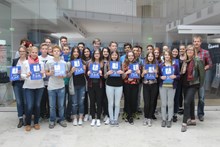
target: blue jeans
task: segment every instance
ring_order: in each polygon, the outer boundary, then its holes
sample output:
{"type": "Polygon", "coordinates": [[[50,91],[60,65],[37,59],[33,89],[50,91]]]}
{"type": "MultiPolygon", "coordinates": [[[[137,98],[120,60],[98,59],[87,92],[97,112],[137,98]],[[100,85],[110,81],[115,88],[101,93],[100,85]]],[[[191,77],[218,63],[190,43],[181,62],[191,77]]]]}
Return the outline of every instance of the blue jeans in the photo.
{"type": "Polygon", "coordinates": [[[13,86],[13,90],[15,95],[16,101],[17,106],[18,118],[23,118],[23,116],[25,113],[25,100],[26,102],[25,97],[25,90],[21,87],[23,87],[24,82],[16,82],[13,86]]]}
{"type": "Polygon", "coordinates": [[[198,101],[197,115],[200,117],[200,116],[204,116],[204,110],[205,102],[204,104],[205,96],[204,98],[205,94],[205,88],[204,87],[205,83],[203,86],[199,88],[198,95],[199,100],[198,101]]]}
{"type": "Polygon", "coordinates": [[[53,90],[48,90],[49,98],[50,114],[50,122],[55,122],[56,120],[56,106],[58,106],[59,116],[59,118],[60,116],[59,121],[63,121],[64,119],[64,104],[65,88],[63,87],[64,88],[53,90]]]}
{"type": "Polygon", "coordinates": [[[72,114],[75,115],[76,115],[78,111],[79,113],[79,115],[83,115],[84,113],[84,106],[85,90],[85,86],[76,86],[78,85],[74,86],[75,92],[75,94],[70,96],[72,97],[72,114]]]}
{"type": "Polygon", "coordinates": [[[43,92],[44,88],[39,88],[37,89],[25,89],[26,106],[26,123],[27,125],[31,125],[31,117],[33,113],[34,116],[34,124],[38,124],[40,115],[40,105],[43,92]]]}

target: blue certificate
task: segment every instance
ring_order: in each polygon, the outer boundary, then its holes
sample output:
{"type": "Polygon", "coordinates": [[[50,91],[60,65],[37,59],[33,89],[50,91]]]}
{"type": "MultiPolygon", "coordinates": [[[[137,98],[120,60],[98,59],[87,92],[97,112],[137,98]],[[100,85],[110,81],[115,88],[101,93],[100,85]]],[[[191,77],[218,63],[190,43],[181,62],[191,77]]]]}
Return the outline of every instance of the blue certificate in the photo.
{"type": "Polygon", "coordinates": [[[20,80],[21,76],[20,74],[21,68],[21,66],[14,66],[10,67],[10,79],[11,81],[15,81],[20,80]]]}
{"type": "Polygon", "coordinates": [[[30,64],[31,78],[31,80],[38,80],[42,79],[41,69],[41,65],[39,64],[30,64]]]}
{"type": "Polygon", "coordinates": [[[144,75],[144,78],[148,80],[155,80],[156,79],[156,75],[155,71],[156,67],[156,64],[146,64],[145,66],[145,70],[149,71],[148,72],[148,73],[144,75]]]}
{"type": "Polygon", "coordinates": [[[138,70],[139,70],[139,64],[137,63],[135,64],[129,64],[129,69],[133,70],[132,71],[130,75],[129,73],[129,78],[134,79],[139,79],[140,77],[140,75],[135,71],[138,70]]]}
{"type": "Polygon", "coordinates": [[[65,76],[66,74],[66,70],[65,65],[66,67],[65,63],[55,63],[54,66],[54,76],[65,76]]]}
{"type": "Polygon", "coordinates": [[[92,63],[94,64],[90,64],[89,71],[90,69],[90,74],[89,78],[99,79],[100,77],[100,73],[99,72],[100,68],[100,64],[92,63]]]}
{"type": "Polygon", "coordinates": [[[114,71],[113,72],[110,76],[111,77],[121,77],[119,76],[121,75],[116,72],[119,71],[121,68],[120,62],[116,61],[110,61],[110,70],[114,71]]]}
{"type": "Polygon", "coordinates": [[[168,76],[174,75],[174,72],[175,70],[173,66],[164,66],[162,69],[162,75],[165,76],[166,76],[166,79],[162,82],[164,83],[168,83],[166,84],[170,83],[173,83],[173,79],[172,79],[168,76]]]}
{"type": "Polygon", "coordinates": [[[72,61],[71,60],[72,67],[75,67],[76,69],[74,73],[74,75],[79,75],[85,73],[83,66],[82,61],[81,59],[76,59],[72,61]]]}

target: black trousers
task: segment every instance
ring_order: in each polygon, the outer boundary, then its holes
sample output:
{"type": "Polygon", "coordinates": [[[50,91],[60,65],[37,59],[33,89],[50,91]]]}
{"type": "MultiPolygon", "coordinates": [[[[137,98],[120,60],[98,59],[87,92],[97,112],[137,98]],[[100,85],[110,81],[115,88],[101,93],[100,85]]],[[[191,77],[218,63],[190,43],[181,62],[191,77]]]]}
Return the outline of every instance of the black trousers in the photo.
{"type": "Polygon", "coordinates": [[[88,91],[85,92],[84,106],[84,115],[88,114],[89,113],[88,110],[88,106],[89,108],[88,103],[88,91]]]}
{"type": "Polygon", "coordinates": [[[46,85],[43,91],[42,99],[41,100],[40,108],[41,112],[40,110],[40,115],[42,118],[47,117],[49,117],[49,111],[50,113],[49,108],[49,100],[47,87],[46,85]]]}
{"type": "Polygon", "coordinates": [[[198,89],[198,87],[194,86],[188,86],[190,87],[185,87],[184,90],[184,108],[183,123],[187,123],[187,120],[190,119],[195,119],[195,111],[194,113],[195,109],[195,94],[198,89]]]}
{"type": "Polygon", "coordinates": [[[92,115],[92,119],[95,119],[95,111],[97,110],[97,119],[100,119],[101,118],[102,108],[102,98],[103,88],[100,88],[99,82],[98,84],[93,84],[93,86],[88,88],[88,90],[90,101],[90,114],[92,115]],[[97,105],[97,109],[96,108],[97,105]]]}
{"type": "Polygon", "coordinates": [[[157,83],[153,83],[155,84],[143,84],[143,91],[144,107],[144,114],[145,118],[152,119],[152,118],[154,114],[155,103],[156,101],[154,100],[157,100],[158,87],[157,83]]]}
{"type": "Polygon", "coordinates": [[[126,110],[128,115],[128,119],[131,118],[134,113],[136,113],[137,107],[138,93],[139,85],[137,84],[124,84],[124,96],[126,100],[125,99],[126,110]]]}
{"type": "Polygon", "coordinates": [[[106,88],[105,83],[103,83],[104,87],[103,88],[103,94],[102,99],[103,97],[102,105],[103,113],[104,117],[106,114],[109,118],[108,107],[108,101],[106,93],[106,88]]]}

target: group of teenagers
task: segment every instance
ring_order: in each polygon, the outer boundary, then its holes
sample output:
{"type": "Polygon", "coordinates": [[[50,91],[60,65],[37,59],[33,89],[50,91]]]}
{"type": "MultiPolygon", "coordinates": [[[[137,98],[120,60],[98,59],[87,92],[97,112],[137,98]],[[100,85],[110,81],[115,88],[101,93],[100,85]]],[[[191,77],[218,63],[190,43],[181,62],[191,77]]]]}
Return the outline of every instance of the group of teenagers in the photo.
{"type": "Polygon", "coordinates": [[[142,46],[133,46],[129,43],[124,43],[124,50],[125,54],[121,56],[117,50],[118,45],[117,42],[111,41],[108,47],[100,47],[102,42],[98,39],[93,40],[93,49],[89,49],[85,44],[81,42],[77,46],[70,48],[68,45],[67,38],[63,36],[60,39],[61,46],[55,45],[51,45],[51,40],[46,37],[45,42],[40,45],[39,49],[34,46],[25,47],[25,40],[21,40],[21,45],[18,50],[18,58],[13,59],[12,66],[20,66],[20,79],[12,82],[13,87],[16,100],[19,122],[17,126],[19,129],[25,124],[25,130],[29,131],[33,128],[39,131],[40,127],[39,121],[40,117],[45,118],[49,118],[49,128],[53,129],[57,123],[63,127],[67,127],[66,121],[71,122],[75,126],[80,126],[91,117],[91,126],[101,126],[101,118],[102,114],[105,116],[104,123],[113,126],[119,126],[120,104],[122,97],[124,97],[123,119],[127,122],[133,125],[135,116],[140,106],[140,97],[143,96],[144,104],[144,116],[143,125],[152,126],[152,119],[155,119],[155,113],[158,97],[161,99],[161,114],[162,118],[161,127],[171,128],[173,122],[177,121],[177,113],[184,100],[184,106],[183,119],[181,131],[185,133],[188,125],[196,125],[195,109],[195,92],[199,93],[198,117],[200,121],[204,121],[204,82],[206,70],[211,69],[212,63],[208,51],[201,48],[202,38],[198,36],[193,37],[193,45],[181,45],[177,48],[170,49],[166,46],[161,49],[152,45],[146,47],[147,51],[146,56],[142,57],[142,46]],[[41,78],[37,79],[32,78],[33,74],[32,65],[39,65],[41,78]],[[32,126],[32,120],[34,125],[32,126]]]}

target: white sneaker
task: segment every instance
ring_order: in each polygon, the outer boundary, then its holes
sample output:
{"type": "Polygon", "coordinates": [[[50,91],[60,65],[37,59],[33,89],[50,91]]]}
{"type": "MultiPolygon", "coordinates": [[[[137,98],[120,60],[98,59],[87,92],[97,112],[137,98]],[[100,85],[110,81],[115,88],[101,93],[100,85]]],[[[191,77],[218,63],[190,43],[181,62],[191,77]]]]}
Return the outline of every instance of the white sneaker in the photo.
{"type": "Polygon", "coordinates": [[[78,125],[82,125],[83,123],[82,118],[79,118],[78,125]]]}
{"type": "Polygon", "coordinates": [[[105,122],[108,118],[108,116],[106,114],[103,120],[105,122]]]}
{"type": "Polygon", "coordinates": [[[148,127],[151,127],[152,125],[152,120],[150,119],[148,119],[148,127]]]}
{"type": "Polygon", "coordinates": [[[108,117],[105,122],[104,121],[105,125],[109,125],[110,121],[110,119],[108,117]]]}
{"type": "Polygon", "coordinates": [[[92,119],[92,121],[90,125],[93,127],[96,123],[96,120],[94,119],[92,119]]]}
{"type": "Polygon", "coordinates": [[[89,114],[88,120],[91,121],[92,120],[92,116],[90,115],[89,114]]]}
{"type": "Polygon", "coordinates": [[[73,124],[75,126],[77,126],[78,122],[77,124],[77,119],[74,119],[73,124]]]}
{"type": "Polygon", "coordinates": [[[98,127],[102,126],[101,125],[100,119],[97,119],[96,126],[98,127]]]}
{"type": "Polygon", "coordinates": [[[87,122],[89,119],[89,115],[87,113],[84,117],[84,122],[87,122]]]}
{"type": "Polygon", "coordinates": [[[143,124],[145,127],[148,123],[148,119],[146,118],[144,118],[143,124]]]}

